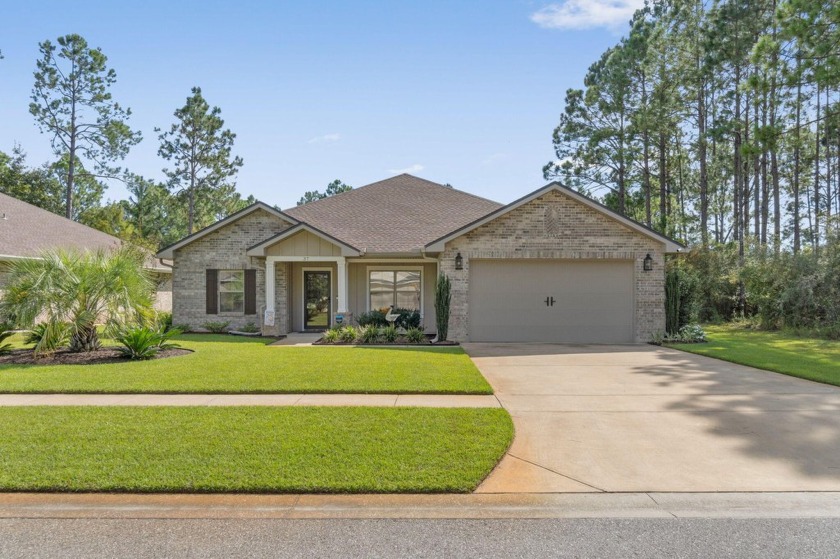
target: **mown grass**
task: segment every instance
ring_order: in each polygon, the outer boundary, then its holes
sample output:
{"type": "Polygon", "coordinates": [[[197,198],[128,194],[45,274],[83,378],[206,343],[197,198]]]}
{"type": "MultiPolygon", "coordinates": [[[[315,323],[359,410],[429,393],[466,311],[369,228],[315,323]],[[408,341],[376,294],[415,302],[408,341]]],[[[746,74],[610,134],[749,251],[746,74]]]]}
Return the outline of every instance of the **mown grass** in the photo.
{"type": "Polygon", "coordinates": [[[0,365],[0,393],[396,393],[419,394],[492,394],[492,389],[460,347],[370,348],[317,346],[309,347],[269,347],[266,340],[225,335],[187,334],[175,340],[184,348],[194,350],[192,354],[149,361],[85,365],[0,365]]]}
{"type": "Polygon", "coordinates": [[[670,347],[694,353],[814,381],[840,386],[840,342],[821,339],[802,337],[786,332],[776,332],[749,330],[730,325],[705,327],[709,343],[701,344],[671,344],[670,347]]]}
{"type": "Polygon", "coordinates": [[[351,492],[469,492],[476,488],[505,452],[514,435],[510,415],[502,409],[259,407],[204,408],[198,407],[148,408],[89,407],[0,407],[0,491],[217,492],[351,492]]]}

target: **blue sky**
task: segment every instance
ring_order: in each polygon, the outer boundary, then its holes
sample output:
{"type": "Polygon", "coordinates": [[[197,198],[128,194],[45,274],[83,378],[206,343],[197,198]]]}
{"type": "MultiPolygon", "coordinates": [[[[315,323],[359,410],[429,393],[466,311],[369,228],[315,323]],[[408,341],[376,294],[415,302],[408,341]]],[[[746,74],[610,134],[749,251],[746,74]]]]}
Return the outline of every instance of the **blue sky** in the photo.
{"type": "MultiPolygon", "coordinates": [[[[322,189],[335,178],[357,187],[404,171],[506,203],[542,185],[541,166],[553,157],[551,134],[562,111],[565,89],[580,86],[587,67],[624,32],[636,0],[487,1],[465,2],[427,0],[423,2],[239,2],[148,0],[111,2],[7,2],[0,29],[0,150],[10,152],[15,142],[22,145],[34,166],[52,158],[48,137],[40,134],[27,110],[39,41],[77,32],[104,52],[118,75],[113,98],[133,111],[130,124],[145,135],[123,164],[133,171],[159,180],[162,176],[155,126],[167,128],[193,86],[199,85],[209,103],[220,107],[227,126],[238,135],[234,151],[246,161],[238,179],[238,191],[284,208],[292,206],[305,190],[322,189]]],[[[112,183],[105,196],[114,200],[125,195],[119,183],[112,183]]]]}

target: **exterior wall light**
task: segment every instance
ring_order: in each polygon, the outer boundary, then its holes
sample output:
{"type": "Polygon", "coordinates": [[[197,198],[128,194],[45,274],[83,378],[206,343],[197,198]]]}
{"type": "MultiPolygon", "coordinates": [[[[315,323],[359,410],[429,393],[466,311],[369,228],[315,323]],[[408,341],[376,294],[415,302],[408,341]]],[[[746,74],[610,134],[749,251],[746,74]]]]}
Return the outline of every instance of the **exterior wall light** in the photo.
{"type": "Polygon", "coordinates": [[[643,262],[643,270],[646,271],[652,271],[653,269],[653,260],[650,254],[648,253],[644,259],[643,262]]]}
{"type": "Polygon", "coordinates": [[[458,270],[462,270],[463,268],[463,258],[459,251],[456,256],[455,259],[455,269],[458,270]]]}

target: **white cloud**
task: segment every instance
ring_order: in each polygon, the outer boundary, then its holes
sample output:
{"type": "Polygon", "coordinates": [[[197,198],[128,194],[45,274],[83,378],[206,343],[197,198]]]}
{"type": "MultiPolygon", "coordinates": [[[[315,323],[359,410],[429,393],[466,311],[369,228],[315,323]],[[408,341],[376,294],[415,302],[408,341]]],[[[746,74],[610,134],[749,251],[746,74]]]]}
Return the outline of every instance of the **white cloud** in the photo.
{"type": "Polygon", "coordinates": [[[425,167],[420,164],[415,164],[403,169],[389,169],[388,172],[394,174],[409,174],[416,173],[422,171],[425,167]]]}
{"type": "Polygon", "coordinates": [[[318,136],[311,138],[306,142],[310,144],[321,143],[330,143],[340,141],[341,137],[339,133],[331,133],[320,136],[318,136]]]}
{"type": "Polygon", "coordinates": [[[598,27],[605,27],[614,29],[627,24],[632,17],[635,11],[644,6],[644,0],[565,0],[562,2],[549,4],[531,15],[530,19],[540,27],[554,29],[588,29],[598,27]]]}

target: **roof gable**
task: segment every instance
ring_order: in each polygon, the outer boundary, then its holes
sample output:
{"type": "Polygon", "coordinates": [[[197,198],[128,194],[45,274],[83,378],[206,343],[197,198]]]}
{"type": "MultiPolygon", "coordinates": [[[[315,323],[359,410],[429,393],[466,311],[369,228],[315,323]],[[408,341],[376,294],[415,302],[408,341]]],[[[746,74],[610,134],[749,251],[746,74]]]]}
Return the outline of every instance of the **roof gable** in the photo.
{"type": "Polygon", "coordinates": [[[427,244],[426,249],[431,252],[440,252],[444,250],[447,242],[461,236],[514,210],[536,199],[553,190],[618,222],[629,229],[660,242],[665,245],[665,252],[671,253],[680,251],[685,247],[674,240],[614,211],[600,203],[557,182],[553,182],[462,227],[451,232],[427,244]]]}
{"type": "Polygon", "coordinates": [[[351,246],[305,223],[300,223],[247,249],[246,254],[249,256],[266,256],[268,249],[273,246],[301,233],[306,232],[339,248],[342,256],[359,256],[360,252],[357,248],[351,246]]]}
{"type": "Polygon", "coordinates": [[[296,219],[277,209],[262,202],[258,201],[239,211],[174,243],[161,249],[156,256],[159,258],[174,258],[174,251],[183,247],[248,215],[260,210],[265,211],[293,225],[300,223],[296,219]]]}

